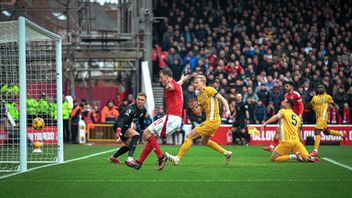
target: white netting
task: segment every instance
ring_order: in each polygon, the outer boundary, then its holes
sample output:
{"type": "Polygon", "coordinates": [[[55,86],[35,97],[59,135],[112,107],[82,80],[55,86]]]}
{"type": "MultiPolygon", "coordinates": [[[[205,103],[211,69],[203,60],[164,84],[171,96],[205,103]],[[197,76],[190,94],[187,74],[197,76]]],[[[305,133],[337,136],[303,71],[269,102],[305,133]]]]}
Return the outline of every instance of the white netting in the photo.
{"type": "MultiPolygon", "coordinates": [[[[0,43],[18,42],[18,30],[19,29],[17,21],[10,21],[6,22],[1,22],[0,25],[0,43]]],[[[48,37],[37,32],[31,28],[30,27],[26,27],[26,42],[35,41],[48,41],[52,40],[52,39],[48,37]]]]}
{"type": "MultiPolygon", "coordinates": [[[[28,163],[40,163],[55,162],[58,156],[57,147],[57,115],[56,92],[56,75],[55,52],[55,42],[48,37],[34,31],[34,30],[26,26],[26,76],[27,82],[26,86],[27,96],[27,138],[28,136],[27,157],[28,163]],[[32,126],[32,120],[37,117],[43,118],[45,122],[45,127],[41,130],[35,130],[32,126]],[[34,145],[42,145],[36,149],[34,145]]],[[[0,99],[2,103],[7,106],[7,110],[17,126],[13,126],[9,120],[10,118],[6,116],[3,108],[0,108],[1,123],[0,126],[0,171],[13,171],[18,169],[19,163],[19,137],[20,131],[19,126],[19,73],[18,36],[18,21],[13,22],[4,22],[0,23],[0,83],[1,95],[0,99]]]]}

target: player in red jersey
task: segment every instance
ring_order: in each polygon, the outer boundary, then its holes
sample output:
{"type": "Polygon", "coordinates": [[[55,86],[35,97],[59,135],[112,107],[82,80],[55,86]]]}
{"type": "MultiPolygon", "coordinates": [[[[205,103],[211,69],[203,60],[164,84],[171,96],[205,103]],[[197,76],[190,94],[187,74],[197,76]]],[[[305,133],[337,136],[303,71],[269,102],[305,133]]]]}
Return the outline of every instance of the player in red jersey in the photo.
{"type": "MultiPolygon", "coordinates": [[[[303,102],[299,93],[295,91],[294,90],[294,82],[292,81],[285,81],[284,86],[285,92],[286,92],[284,96],[285,99],[293,99],[294,101],[294,105],[292,109],[295,114],[298,115],[301,120],[301,124],[303,122],[302,115],[303,115],[304,107],[303,102]]],[[[278,143],[279,137],[279,128],[277,128],[276,131],[275,135],[272,142],[271,142],[270,146],[266,147],[262,147],[264,148],[262,149],[270,152],[274,152],[273,151],[275,147],[278,143]]]]}
{"type": "Polygon", "coordinates": [[[183,93],[181,85],[192,76],[182,76],[178,82],[175,81],[172,76],[172,72],[169,68],[165,68],[159,72],[159,79],[160,83],[164,86],[164,93],[166,101],[167,114],[161,118],[155,121],[149,126],[144,130],[143,134],[147,141],[147,142],[138,160],[132,160],[127,163],[126,164],[130,167],[137,169],[141,167],[144,161],[153,149],[158,157],[158,170],[162,170],[165,166],[166,158],[161,150],[156,138],[155,137],[159,136],[160,138],[164,138],[174,133],[177,129],[181,127],[182,122],[183,100],[183,93]]]}

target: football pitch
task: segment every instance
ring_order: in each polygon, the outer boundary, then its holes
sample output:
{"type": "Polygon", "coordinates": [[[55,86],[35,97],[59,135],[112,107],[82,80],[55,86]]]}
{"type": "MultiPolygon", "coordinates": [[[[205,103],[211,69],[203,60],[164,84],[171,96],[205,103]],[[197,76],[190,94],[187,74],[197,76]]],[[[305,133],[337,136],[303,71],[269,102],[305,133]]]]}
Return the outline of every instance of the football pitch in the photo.
{"type": "MultiPolygon", "coordinates": [[[[205,146],[193,146],[186,154],[181,164],[175,167],[168,161],[164,171],[156,171],[156,156],[153,151],[140,170],[131,169],[124,164],[115,164],[107,161],[108,156],[112,154],[117,147],[113,146],[95,146],[65,145],[65,163],[32,170],[28,172],[4,178],[5,173],[0,173],[0,197],[107,197],[340,197],[351,197],[352,191],[352,146],[320,146],[320,153],[321,163],[300,163],[296,161],[291,161],[283,163],[274,163],[270,161],[270,153],[263,151],[257,146],[227,146],[226,149],[233,151],[233,159],[229,165],[225,165],[224,157],[218,153],[205,146]]],[[[163,152],[177,153],[179,146],[162,146],[163,152]]],[[[138,145],[135,155],[137,159],[144,145],[138,145]]],[[[308,146],[309,151],[313,148],[308,146]]],[[[120,159],[125,159],[125,155],[120,159]]]]}

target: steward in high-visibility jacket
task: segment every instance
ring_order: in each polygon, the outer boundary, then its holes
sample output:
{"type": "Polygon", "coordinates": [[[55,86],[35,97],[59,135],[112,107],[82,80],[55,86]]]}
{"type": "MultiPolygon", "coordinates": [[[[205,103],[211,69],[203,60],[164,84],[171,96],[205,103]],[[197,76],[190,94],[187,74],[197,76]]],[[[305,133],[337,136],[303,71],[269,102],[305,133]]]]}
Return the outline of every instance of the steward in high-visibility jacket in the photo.
{"type": "Polygon", "coordinates": [[[63,120],[63,130],[64,142],[67,143],[70,141],[71,134],[70,123],[70,116],[72,109],[73,108],[69,102],[65,99],[62,106],[63,120]]]}
{"type": "Polygon", "coordinates": [[[15,94],[13,95],[18,95],[19,93],[19,87],[16,85],[14,85],[10,88],[9,88],[8,92],[11,93],[15,94]]]}
{"type": "Polygon", "coordinates": [[[63,120],[69,120],[70,116],[70,114],[72,110],[73,107],[68,103],[69,102],[65,100],[62,106],[63,120]]]}
{"type": "Polygon", "coordinates": [[[50,106],[50,105],[47,99],[46,98],[46,94],[44,93],[42,93],[41,98],[38,102],[38,112],[37,112],[39,117],[42,117],[46,123],[48,123],[51,109],[50,106]]]}
{"type": "Polygon", "coordinates": [[[33,98],[28,98],[26,99],[27,107],[27,116],[35,116],[37,114],[38,102],[33,98]]]}
{"type": "Polygon", "coordinates": [[[51,111],[50,109],[50,115],[53,119],[55,122],[55,124],[58,119],[58,106],[56,102],[52,102],[54,103],[49,103],[51,111]]]}
{"type": "Polygon", "coordinates": [[[14,121],[17,121],[19,118],[19,111],[17,107],[15,102],[11,102],[13,103],[6,103],[7,109],[14,121]]]}
{"type": "Polygon", "coordinates": [[[9,89],[9,88],[7,84],[3,84],[0,90],[0,92],[5,93],[7,93],[9,89]]]}

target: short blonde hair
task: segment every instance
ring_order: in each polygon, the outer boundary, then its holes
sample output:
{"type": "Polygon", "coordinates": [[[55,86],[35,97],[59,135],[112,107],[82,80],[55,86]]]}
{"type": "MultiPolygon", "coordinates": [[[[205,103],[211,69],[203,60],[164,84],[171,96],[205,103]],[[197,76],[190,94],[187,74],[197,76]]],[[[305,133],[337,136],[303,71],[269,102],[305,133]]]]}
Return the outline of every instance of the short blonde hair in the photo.
{"type": "Polygon", "coordinates": [[[201,82],[206,83],[206,77],[203,75],[198,75],[194,77],[194,81],[197,79],[199,79],[201,82]]]}

